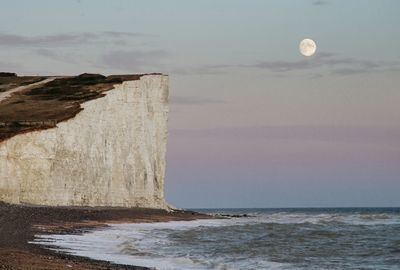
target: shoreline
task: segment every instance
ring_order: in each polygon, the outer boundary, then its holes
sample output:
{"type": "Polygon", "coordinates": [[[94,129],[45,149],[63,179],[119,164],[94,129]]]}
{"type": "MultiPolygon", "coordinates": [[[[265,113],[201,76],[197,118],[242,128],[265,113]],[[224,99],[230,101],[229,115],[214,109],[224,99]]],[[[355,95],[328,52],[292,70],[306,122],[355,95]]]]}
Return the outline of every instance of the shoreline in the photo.
{"type": "Polygon", "coordinates": [[[151,268],[135,266],[116,264],[105,261],[95,260],[83,257],[70,255],[50,250],[43,246],[34,244],[27,243],[34,240],[36,234],[52,234],[56,233],[67,234],[79,234],[94,229],[109,226],[106,224],[119,223],[145,223],[175,221],[187,221],[199,219],[209,219],[214,217],[204,214],[183,210],[176,210],[172,212],[158,209],[136,208],[86,207],[59,207],[37,206],[13,205],[4,203],[0,203],[0,269],[111,269],[122,269],[143,270],[151,268]]]}

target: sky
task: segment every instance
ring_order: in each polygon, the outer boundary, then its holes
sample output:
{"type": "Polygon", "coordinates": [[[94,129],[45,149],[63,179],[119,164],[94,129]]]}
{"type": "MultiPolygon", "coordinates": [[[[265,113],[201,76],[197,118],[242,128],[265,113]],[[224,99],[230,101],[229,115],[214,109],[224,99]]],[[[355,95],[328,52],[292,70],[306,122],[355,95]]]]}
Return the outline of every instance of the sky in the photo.
{"type": "Polygon", "coordinates": [[[12,71],[22,75],[71,75],[86,72],[108,74],[162,72],[170,77],[170,106],[166,185],[166,200],[177,207],[204,208],[241,207],[325,207],[400,206],[400,15],[400,0],[204,0],[134,1],[110,0],[44,1],[2,0],[0,12],[0,71],[12,71]],[[303,57],[297,49],[302,38],[312,38],[317,44],[317,53],[310,57],[303,57]]]}

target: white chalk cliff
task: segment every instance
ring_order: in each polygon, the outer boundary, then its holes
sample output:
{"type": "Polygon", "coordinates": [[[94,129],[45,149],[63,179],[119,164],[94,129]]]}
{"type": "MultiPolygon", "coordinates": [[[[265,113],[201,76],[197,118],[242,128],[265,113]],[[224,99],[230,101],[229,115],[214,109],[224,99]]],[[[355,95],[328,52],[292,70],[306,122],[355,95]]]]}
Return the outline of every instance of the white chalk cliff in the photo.
{"type": "Polygon", "coordinates": [[[139,80],[123,82],[106,92],[106,96],[82,103],[83,110],[73,118],[57,124],[55,128],[19,134],[0,143],[0,200],[9,203],[20,203],[59,206],[111,206],[165,208],[164,193],[165,160],[166,150],[168,106],[168,77],[163,75],[144,75],[139,80]]]}

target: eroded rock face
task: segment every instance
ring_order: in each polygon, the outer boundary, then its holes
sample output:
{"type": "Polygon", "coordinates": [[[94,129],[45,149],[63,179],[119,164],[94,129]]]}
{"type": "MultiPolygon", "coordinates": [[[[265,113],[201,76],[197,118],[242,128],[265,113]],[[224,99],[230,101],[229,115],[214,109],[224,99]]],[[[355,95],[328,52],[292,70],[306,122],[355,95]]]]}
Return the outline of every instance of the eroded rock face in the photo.
{"type": "Polygon", "coordinates": [[[113,206],[165,208],[164,191],[165,157],[166,151],[168,104],[168,77],[163,75],[146,75],[135,81],[126,81],[107,92],[105,96],[82,104],[83,110],[73,118],[60,123],[54,128],[17,135],[0,143],[0,200],[11,203],[24,203],[46,205],[91,206],[113,206]]]}

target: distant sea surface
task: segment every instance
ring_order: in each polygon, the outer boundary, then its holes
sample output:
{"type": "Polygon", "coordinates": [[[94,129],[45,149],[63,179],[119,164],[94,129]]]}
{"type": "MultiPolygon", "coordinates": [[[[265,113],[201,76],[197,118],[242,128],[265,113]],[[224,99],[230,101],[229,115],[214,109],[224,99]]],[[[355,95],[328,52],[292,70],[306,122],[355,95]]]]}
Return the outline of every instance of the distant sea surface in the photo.
{"type": "Polygon", "coordinates": [[[76,255],[85,256],[96,259],[107,260],[117,263],[155,267],[159,269],[265,269],[372,269],[377,270],[400,269],[400,208],[336,208],[320,209],[196,209],[196,211],[214,214],[245,215],[249,217],[221,219],[142,224],[120,224],[78,235],[54,235],[38,236],[37,243],[48,245],[54,249],[76,255]]]}

